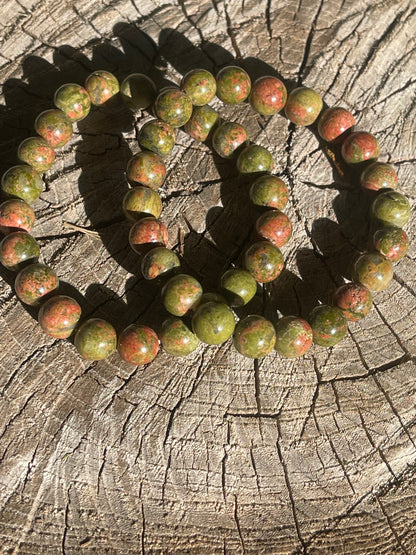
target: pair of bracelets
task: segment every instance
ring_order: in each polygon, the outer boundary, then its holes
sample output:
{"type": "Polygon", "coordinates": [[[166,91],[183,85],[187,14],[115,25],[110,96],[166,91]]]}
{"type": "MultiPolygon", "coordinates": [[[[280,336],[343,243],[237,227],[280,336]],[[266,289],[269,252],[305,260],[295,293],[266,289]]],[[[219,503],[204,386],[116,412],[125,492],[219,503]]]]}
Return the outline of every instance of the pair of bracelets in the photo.
{"type": "Polygon", "coordinates": [[[18,298],[27,305],[39,306],[38,320],[43,330],[54,338],[68,338],[75,331],[74,344],[80,355],[89,360],[105,359],[117,349],[123,360],[138,365],[148,364],[156,357],[160,343],[172,356],[186,356],[196,349],[200,341],[214,346],[232,338],[237,351],[250,358],[261,358],[275,349],[282,357],[294,358],[305,354],[313,344],[331,348],[347,334],[348,322],[364,318],[373,306],[372,294],[387,288],[393,276],[392,263],[402,259],[408,247],[408,238],[402,228],[410,218],[410,206],[405,196],[396,191],[398,180],[394,167],[377,160],[381,150],[377,138],[364,131],[352,131],[356,121],[350,111],[339,107],[324,109],[322,99],[316,91],[300,86],[287,94],[285,84],[275,76],[263,76],[252,84],[248,74],[239,66],[226,66],[215,77],[205,69],[194,69],[183,77],[180,87],[169,87],[157,93],[154,83],[143,74],[130,74],[120,85],[115,76],[106,71],[95,71],[86,79],[85,88],[73,83],[63,85],[55,92],[55,108],[41,113],[34,124],[38,136],[25,139],[18,147],[18,157],[24,164],[12,167],[2,176],[2,193],[9,198],[0,205],[0,229],[5,235],[0,245],[0,262],[9,270],[16,271],[15,288],[18,298]],[[91,318],[80,324],[81,307],[75,299],[58,293],[59,280],[53,268],[38,262],[40,247],[31,234],[36,217],[31,206],[43,191],[42,174],[52,167],[56,150],[69,142],[73,132],[73,123],[86,117],[92,105],[103,106],[117,95],[121,95],[127,106],[136,112],[152,107],[156,117],[143,124],[138,137],[141,150],[127,163],[126,176],[131,187],[123,199],[123,211],[132,224],[129,237],[131,248],[141,256],[141,272],[145,279],[165,279],[161,294],[164,306],[171,316],[163,322],[158,334],[149,326],[133,323],[117,335],[114,327],[104,319],[91,318]],[[308,320],[287,314],[274,323],[259,315],[249,315],[236,322],[232,308],[247,305],[257,293],[259,284],[274,282],[285,267],[281,249],[291,237],[292,224],[283,211],[289,196],[287,184],[273,173],[272,154],[262,146],[250,144],[246,129],[237,122],[223,121],[209,104],[215,95],[226,104],[240,104],[248,99],[253,109],[263,117],[269,117],[283,110],[291,124],[314,127],[325,144],[335,145],[347,165],[359,169],[361,186],[375,196],[371,206],[372,237],[370,249],[358,257],[354,267],[354,280],[337,288],[331,304],[320,304],[313,309],[308,320]],[[221,276],[219,291],[204,293],[201,284],[192,276],[181,272],[181,259],[168,247],[168,229],[159,219],[163,202],[156,190],[163,185],[167,172],[163,157],[169,155],[174,146],[178,127],[198,141],[209,141],[217,155],[236,162],[238,172],[250,178],[249,199],[261,212],[255,224],[255,241],[244,251],[241,267],[232,267],[221,276]]]}

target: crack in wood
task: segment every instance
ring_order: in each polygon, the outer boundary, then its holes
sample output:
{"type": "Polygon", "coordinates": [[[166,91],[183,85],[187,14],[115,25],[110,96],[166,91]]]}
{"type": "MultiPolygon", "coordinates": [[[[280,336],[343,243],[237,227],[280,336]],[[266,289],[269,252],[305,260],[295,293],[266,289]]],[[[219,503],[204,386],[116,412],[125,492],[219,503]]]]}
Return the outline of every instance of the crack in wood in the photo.
{"type": "MultiPolygon", "coordinates": [[[[298,78],[297,83],[299,87],[302,83],[305,69],[308,62],[310,52],[312,43],[315,33],[318,20],[322,9],[324,4],[324,0],[320,0],[317,10],[313,19],[311,23],[309,32],[306,39],[305,44],[303,55],[299,68],[298,73],[298,78]]],[[[301,3],[300,3],[298,9],[299,11],[301,3]]]]}
{"type": "Polygon", "coordinates": [[[283,453],[280,444],[281,434],[280,423],[277,419],[277,424],[278,436],[276,442],[276,447],[278,455],[279,460],[283,470],[284,478],[290,501],[291,511],[293,516],[293,520],[297,535],[298,540],[302,547],[301,551],[306,555],[307,546],[304,540],[301,532],[299,520],[298,519],[296,506],[289,476],[287,465],[283,456],[283,453]]]}
{"type": "Polygon", "coordinates": [[[226,22],[226,29],[236,56],[236,60],[242,60],[243,58],[242,54],[238,45],[235,35],[234,29],[232,25],[232,21],[227,9],[227,0],[223,0],[223,4],[224,14],[226,22]]]}
{"type": "Polygon", "coordinates": [[[245,548],[244,540],[243,538],[241,526],[239,520],[238,514],[238,510],[237,495],[235,495],[234,498],[234,510],[233,514],[237,529],[241,547],[242,548],[242,552],[244,555],[246,551],[245,548]]]}

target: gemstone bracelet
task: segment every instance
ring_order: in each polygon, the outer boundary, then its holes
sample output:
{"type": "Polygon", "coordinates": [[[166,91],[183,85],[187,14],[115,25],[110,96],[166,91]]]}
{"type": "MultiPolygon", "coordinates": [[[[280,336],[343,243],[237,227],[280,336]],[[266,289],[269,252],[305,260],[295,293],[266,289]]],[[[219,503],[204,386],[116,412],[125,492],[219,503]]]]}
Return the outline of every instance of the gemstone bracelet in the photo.
{"type": "Polygon", "coordinates": [[[74,344],[80,355],[89,360],[102,360],[117,350],[124,361],[139,365],[147,364],[157,356],[160,341],[167,352],[174,356],[186,356],[197,348],[199,341],[212,345],[220,344],[232,337],[236,349],[247,358],[261,358],[275,349],[283,357],[292,358],[302,356],[314,344],[331,348],[346,335],[348,321],[361,320],[372,308],[372,293],[386,289],[393,277],[392,263],[402,259],[410,243],[402,228],[410,218],[410,206],[406,197],[395,191],[398,180],[393,166],[377,161],[380,151],[377,139],[370,133],[352,131],[356,121],[350,112],[340,106],[323,110],[322,98],[312,88],[298,87],[288,95],[283,81],[273,76],[260,77],[252,86],[249,75],[239,66],[226,66],[215,77],[204,69],[192,70],[183,77],[180,87],[169,87],[157,93],[154,83],[144,74],[130,74],[120,85],[115,76],[106,71],[95,71],[86,79],[85,88],[77,84],[64,84],[55,92],[54,103],[57,108],[42,112],[34,122],[38,136],[25,139],[18,147],[18,157],[24,163],[6,170],[1,182],[2,193],[9,199],[0,205],[0,230],[5,236],[0,245],[0,261],[7,269],[18,272],[15,282],[16,295],[25,305],[40,306],[38,320],[43,330],[54,338],[67,338],[75,331],[74,344]],[[133,111],[152,108],[157,117],[144,124],[139,133],[140,152],[128,161],[126,176],[131,187],[123,198],[123,211],[132,224],[129,235],[130,246],[141,256],[141,270],[145,279],[167,278],[162,290],[162,303],[171,316],[163,322],[158,336],[149,326],[131,324],[117,337],[114,327],[104,319],[92,318],[79,325],[82,310],[76,299],[58,294],[59,279],[53,269],[38,262],[39,246],[30,233],[36,219],[32,206],[43,190],[42,174],[52,167],[56,150],[72,139],[73,123],[86,117],[92,105],[103,105],[118,93],[133,111]],[[250,315],[236,322],[232,308],[246,305],[256,295],[258,284],[275,281],[285,264],[280,249],[290,238],[293,226],[283,211],[288,199],[288,188],[282,179],[272,174],[273,162],[271,153],[261,146],[249,143],[247,131],[240,123],[223,121],[209,103],[216,96],[226,104],[238,104],[248,100],[255,111],[268,118],[284,109],[287,118],[297,126],[310,126],[316,122],[319,135],[327,143],[340,145],[343,161],[360,170],[361,186],[377,194],[371,206],[371,217],[376,228],[370,250],[359,257],[354,266],[354,281],[343,285],[335,291],[332,305],[320,304],[313,309],[307,321],[297,316],[285,316],[273,323],[260,315],[250,315]],[[192,276],[180,272],[181,262],[176,253],[167,248],[168,229],[159,219],[163,202],[156,191],[164,182],[167,173],[163,159],[175,146],[176,129],[181,127],[197,141],[210,141],[216,153],[226,159],[234,159],[239,173],[251,177],[250,200],[261,212],[255,224],[257,239],[245,250],[241,268],[231,268],[221,276],[219,291],[204,293],[200,283],[192,276]],[[182,317],[192,314],[192,323],[189,327],[182,317]]]}

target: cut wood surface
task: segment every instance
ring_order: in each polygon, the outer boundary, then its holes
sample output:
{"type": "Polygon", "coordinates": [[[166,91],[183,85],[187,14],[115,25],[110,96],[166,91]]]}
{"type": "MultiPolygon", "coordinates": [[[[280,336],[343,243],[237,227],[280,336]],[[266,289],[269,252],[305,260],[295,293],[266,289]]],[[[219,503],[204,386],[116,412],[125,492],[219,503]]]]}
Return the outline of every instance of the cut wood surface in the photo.
{"type": "MultiPolygon", "coordinates": [[[[315,347],[300,360],[281,359],[275,352],[255,362],[238,355],[230,341],[219,347],[201,345],[194,354],[178,360],[162,352],[145,368],[123,363],[116,353],[108,360],[92,363],[80,358],[70,340],[54,340],[41,331],[34,311],[19,303],[13,290],[13,273],[0,270],[0,552],[12,554],[264,553],[277,554],[416,554],[416,371],[414,363],[416,311],[415,216],[406,227],[411,243],[407,256],[394,267],[394,279],[387,291],[375,294],[374,310],[363,321],[351,324],[347,338],[331,349],[315,347]]],[[[381,160],[391,162],[399,174],[399,188],[415,206],[416,12],[413,0],[358,1],[348,0],[165,0],[2,0],[0,28],[1,99],[0,104],[1,171],[17,163],[16,149],[20,141],[32,134],[35,115],[52,106],[53,92],[64,82],[83,82],[91,70],[108,69],[120,79],[133,72],[148,73],[160,87],[179,80],[187,70],[202,66],[214,72],[229,63],[241,63],[253,78],[271,73],[282,77],[289,90],[300,84],[317,89],[328,106],[342,106],[354,111],[359,128],[376,134],[382,146],[381,160]]],[[[125,166],[132,153],[138,152],[137,131],[149,114],[131,113],[118,101],[97,109],[76,126],[72,142],[58,151],[55,166],[45,174],[45,190],[34,206],[37,218],[33,233],[41,244],[42,260],[58,271],[63,292],[76,296],[86,316],[105,317],[120,331],[134,320],[158,327],[165,316],[160,306],[160,283],[145,282],[139,272],[140,260],[128,246],[128,225],[122,216],[121,201],[126,191],[125,166]],[[67,226],[65,222],[99,232],[97,238],[67,226]]],[[[327,302],[338,285],[350,278],[354,259],[367,248],[369,197],[362,192],[356,179],[318,139],[313,129],[295,127],[281,114],[268,119],[255,114],[248,104],[224,107],[217,99],[213,103],[223,117],[246,125],[252,141],[271,149],[276,171],[290,186],[289,214],[294,226],[293,238],[283,250],[287,268],[274,284],[266,286],[240,315],[260,312],[275,322],[282,313],[306,315],[319,302],[327,302]]],[[[185,270],[201,280],[206,290],[215,290],[220,274],[237,262],[251,238],[256,212],[248,203],[248,180],[238,176],[234,163],[214,157],[208,145],[198,144],[180,130],[173,154],[167,158],[168,177],[163,189],[163,220],[169,227],[170,245],[183,257],[185,270]]]]}

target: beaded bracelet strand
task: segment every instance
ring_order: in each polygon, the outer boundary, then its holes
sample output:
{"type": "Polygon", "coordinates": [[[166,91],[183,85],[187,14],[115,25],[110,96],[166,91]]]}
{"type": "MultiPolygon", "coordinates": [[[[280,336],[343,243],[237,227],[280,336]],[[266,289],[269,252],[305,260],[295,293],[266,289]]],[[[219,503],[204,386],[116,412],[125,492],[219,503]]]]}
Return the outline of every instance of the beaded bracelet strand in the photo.
{"type": "Polygon", "coordinates": [[[87,79],[84,88],[76,84],[64,84],[56,91],[54,101],[56,108],[40,113],[34,126],[39,136],[26,139],[18,146],[18,157],[25,164],[10,168],[2,177],[2,191],[10,199],[0,204],[0,230],[6,235],[0,244],[0,261],[7,269],[18,271],[15,283],[16,294],[23,303],[40,307],[38,317],[42,329],[52,337],[67,338],[76,330],[74,342],[80,355],[89,360],[105,359],[117,349],[122,359],[139,366],[154,360],[159,348],[159,338],[165,350],[173,356],[184,356],[194,351],[200,341],[209,344],[221,344],[232,336],[235,347],[242,355],[252,358],[264,357],[274,349],[283,357],[294,358],[302,355],[314,344],[330,347],[341,340],[347,332],[347,323],[367,316],[372,306],[372,293],[386,289],[393,276],[392,264],[405,256],[409,241],[402,228],[410,218],[410,207],[406,197],[394,190],[397,186],[397,174],[390,165],[376,161],[380,151],[377,139],[369,133],[352,131],[355,121],[353,115],[343,108],[332,108],[322,111],[323,101],[315,90],[300,86],[288,95],[283,81],[271,76],[260,77],[252,86],[248,74],[239,66],[226,66],[215,77],[206,70],[196,69],[184,76],[180,88],[166,88],[157,95],[154,83],[144,74],[129,75],[120,85],[115,76],[105,71],[95,71],[87,79]],[[139,133],[140,152],[129,161],[126,172],[127,180],[132,187],[123,198],[123,212],[133,222],[129,235],[129,242],[134,251],[142,255],[141,268],[144,278],[169,277],[162,289],[162,302],[172,317],[163,322],[159,336],[148,326],[131,324],[117,337],[113,326],[105,320],[93,318],[78,326],[82,310],[75,299],[57,293],[59,279],[51,268],[37,261],[40,251],[37,241],[29,234],[34,225],[35,215],[30,205],[39,197],[43,188],[42,174],[53,165],[56,149],[65,145],[72,137],[72,124],[88,116],[91,105],[103,105],[119,92],[127,106],[134,110],[146,109],[153,105],[157,118],[144,123],[139,133]],[[288,187],[278,176],[272,175],[273,161],[271,154],[263,147],[248,143],[248,135],[243,126],[234,122],[222,122],[217,112],[208,105],[215,95],[226,104],[238,104],[248,99],[254,110],[264,116],[272,116],[284,108],[287,118],[296,125],[310,126],[318,119],[317,131],[324,142],[341,144],[342,159],[354,167],[366,165],[361,173],[361,185],[366,189],[378,192],[371,209],[376,228],[372,250],[361,255],[355,263],[355,281],[343,285],[334,292],[333,305],[320,304],[313,309],[308,322],[297,316],[284,316],[273,324],[262,316],[250,315],[236,323],[232,308],[246,305],[257,293],[257,284],[272,282],[285,266],[280,248],[290,239],[292,227],[290,221],[282,211],[288,200],[288,187]],[[156,191],[164,182],[167,170],[162,158],[170,153],[175,143],[175,130],[181,127],[197,141],[212,140],[212,148],[224,159],[236,158],[237,171],[254,178],[250,188],[250,198],[253,204],[265,210],[256,221],[257,240],[245,250],[242,268],[231,268],[220,278],[220,293],[204,293],[195,277],[180,272],[180,258],[167,247],[168,239],[167,227],[159,220],[163,202],[156,191]],[[193,311],[191,328],[180,318],[193,311]]]}

